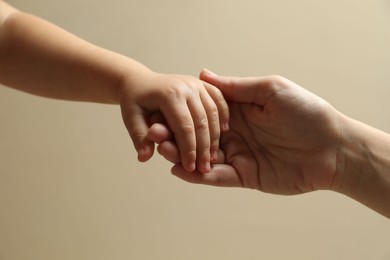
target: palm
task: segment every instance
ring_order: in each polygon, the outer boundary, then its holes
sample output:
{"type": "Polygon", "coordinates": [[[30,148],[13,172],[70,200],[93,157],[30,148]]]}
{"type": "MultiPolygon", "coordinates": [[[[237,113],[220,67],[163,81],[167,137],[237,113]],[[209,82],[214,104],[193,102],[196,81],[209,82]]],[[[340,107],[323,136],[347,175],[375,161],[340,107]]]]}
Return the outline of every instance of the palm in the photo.
{"type": "Polygon", "coordinates": [[[305,192],[327,185],[331,182],[335,167],[335,158],[337,150],[329,147],[333,129],[331,119],[327,116],[326,110],[322,108],[328,104],[322,103],[312,103],[309,110],[300,104],[307,104],[308,100],[285,100],[281,102],[276,94],[264,107],[246,104],[230,104],[231,118],[231,131],[222,137],[221,146],[225,153],[225,162],[233,167],[239,177],[242,187],[255,188],[267,192],[282,194],[293,194],[305,192]]]}

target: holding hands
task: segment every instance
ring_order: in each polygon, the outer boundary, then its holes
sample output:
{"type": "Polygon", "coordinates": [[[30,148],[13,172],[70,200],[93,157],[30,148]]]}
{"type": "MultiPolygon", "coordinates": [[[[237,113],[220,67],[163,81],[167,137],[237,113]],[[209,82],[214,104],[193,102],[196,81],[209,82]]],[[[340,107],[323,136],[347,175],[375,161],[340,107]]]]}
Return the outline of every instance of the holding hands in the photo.
{"type": "MultiPolygon", "coordinates": [[[[331,188],[337,174],[339,147],[339,143],[342,138],[342,130],[339,113],[323,100],[285,78],[274,76],[258,78],[243,78],[221,77],[204,70],[201,74],[201,79],[214,85],[222,91],[229,102],[230,116],[230,131],[222,135],[220,156],[209,174],[189,173],[182,166],[173,145],[160,139],[154,139],[160,142],[159,149],[164,156],[176,164],[172,170],[175,175],[187,181],[212,185],[242,187],[257,189],[265,192],[281,194],[296,194],[314,190],[331,188]]],[[[150,132],[151,136],[158,134],[150,132]]]]}
{"type": "Polygon", "coordinates": [[[210,160],[215,160],[220,138],[221,126],[227,125],[229,113],[227,105],[220,91],[206,83],[190,76],[161,74],[153,72],[142,64],[130,58],[96,46],[38,17],[20,11],[0,0],[0,83],[19,90],[46,97],[68,100],[120,104],[124,121],[135,146],[140,161],[146,161],[153,155],[154,143],[147,140],[148,123],[152,114],[158,112],[162,114],[174,135],[183,167],[188,171],[192,171],[196,168],[205,173],[210,170],[210,160]]]}
{"type": "Polygon", "coordinates": [[[0,83],[19,90],[46,97],[68,100],[120,104],[124,122],[134,143],[140,161],[147,161],[154,153],[154,144],[158,142],[158,152],[175,164],[172,171],[176,176],[190,182],[210,185],[251,188],[266,192],[280,194],[297,194],[322,189],[334,190],[357,200],[390,218],[390,135],[343,115],[322,99],[283,77],[275,76],[252,78],[221,77],[207,71],[201,73],[200,80],[189,76],[158,74],[130,58],[96,46],[44,20],[20,11],[0,0],[0,83]]]}
{"type": "Polygon", "coordinates": [[[175,143],[169,130],[163,124],[157,123],[151,127],[148,134],[149,138],[159,144],[158,151],[168,160],[175,164],[171,171],[174,175],[188,182],[217,186],[250,188],[269,193],[289,195],[324,189],[339,192],[354,199],[390,218],[390,165],[388,157],[390,153],[390,136],[385,133],[350,118],[340,113],[324,100],[283,77],[275,76],[252,78],[239,78],[218,76],[208,71],[202,71],[200,78],[220,89],[229,103],[230,121],[230,131],[222,133],[218,159],[209,173],[204,174],[198,171],[188,173],[182,165],[175,143]]]}
{"type": "Polygon", "coordinates": [[[154,150],[154,142],[146,138],[152,114],[158,112],[165,121],[175,138],[183,168],[190,172],[196,169],[204,173],[210,171],[210,160],[216,161],[221,130],[227,130],[226,126],[228,122],[229,115],[227,103],[219,90],[207,83],[190,76],[160,74],[149,71],[129,80],[123,89],[120,102],[124,121],[138,152],[138,159],[145,162],[152,157],[154,150]]]}

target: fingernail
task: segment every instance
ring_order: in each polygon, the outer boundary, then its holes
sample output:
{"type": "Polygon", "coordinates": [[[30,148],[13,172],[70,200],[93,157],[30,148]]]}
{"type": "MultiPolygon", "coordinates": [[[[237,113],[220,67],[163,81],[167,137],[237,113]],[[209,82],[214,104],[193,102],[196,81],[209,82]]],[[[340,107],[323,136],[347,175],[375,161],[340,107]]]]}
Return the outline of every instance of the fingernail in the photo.
{"type": "Polygon", "coordinates": [[[147,148],[146,145],[142,145],[142,146],[138,148],[137,152],[139,153],[137,154],[144,154],[145,153],[147,148]]]}
{"type": "Polygon", "coordinates": [[[188,167],[188,171],[193,172],[196,168],[196,167],[195,163],[191,163],[188,167]]]}
{"type": "Polygon", "coordinates": [[[227,123],[223,123],[222,126],[222,130],[224,131],[228,131],[229,129],[229,123],[225,122],[227,123]]]}
{"type": "Polygon", "coordinates": [[[143,145],[142,147],[141,147],[137,150],[138,158],[139,161],[144,162],[145,160],[145,156],[147,152],[147,147],[143,145]]]}
{"type": "Polygon", "coordinates": [[[211,161],[213,162],[217,161],[218,157],[218,153],[215,149],[213,152],[212,150],[211,157],[211,161]]]}
{"type": "Polygon", "coordinates": [[[211,169],[210,163],[208,162],[207,162],[203,164],[203,167],[204,173],[208,173],[211,169]]]}

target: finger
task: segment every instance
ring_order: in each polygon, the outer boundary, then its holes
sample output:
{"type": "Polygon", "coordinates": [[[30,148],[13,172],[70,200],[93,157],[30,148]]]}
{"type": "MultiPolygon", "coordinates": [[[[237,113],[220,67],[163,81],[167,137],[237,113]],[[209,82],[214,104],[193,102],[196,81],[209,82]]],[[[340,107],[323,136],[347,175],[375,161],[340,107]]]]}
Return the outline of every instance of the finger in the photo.
{"type": "Polygon", "coordinates": [[[258,105],[263,105],[284,86],[287,80],[282,77],[278,76],[256,77],[245,77],[241,78],[237,77],[232,77],[220,76],[208,70],[204,69],[200,74],[200,79],[209,83],[217,87],[222,92],[226,99],[237,102],[248,103],[254,103],[258,105]]]}
{"type": "MultiPolygon", "coordinates": [[[[210,105],[207,101],[201,102],[202,97],[198,98],[191,98],[187,101],[189,109],[190,109],[194,124],[196,140],[197,159],[196,161],[197,165],[197,169],[204,173],[209,172],[210,168],[210,146],[211,142],[210,139],[209,120],[204,106],[208,106],[210,105]]],[[[204,96],[204,100],[206,99],[204,96]]],[[[219,132],[219,125],[218,130],[219,132]]]]}
{"type": "MultiPolygon", "coordinates": [[[[212,85],[206,82],[203,82],[204,85],[209,95],[213,100],[217,107],[219,118],[219,122],[220,130],[223,132],[227,132],[229,129],[229,107],[222,93],[219,89],[212,85]]],[[[211,133],[211,150],[210,148],[211,156],[211,162],[215,164],[218,154],[217,154],[219,147],[219,141],[220,133],[211,133]]]]}
{"type": "Polygon", "coordinates": [[[183,100],[179,101],[172,101],[175,105],[170,104],[162,105],[160,108],[164,115],[169,127],[172,131],[174,135],[174,138],[179,149],[181,161],[184,167],[188,171],[194,171],[196,167],[196,159],[197,155],[196,144],[196,137],[194,124],[193,117],[188,107],[187,103],[183,100]]]}
{"type": "Polygon", "coordinates": [[[126,109],[122,108],[122,114],[123,120],[133,142],[133,144],[138,154],[138,161],[144,162],[148,160],[153,156],[154,150],[154,142],[150,141],[146,137],[148,130],[148,126],[146,122],[146,117],[144,113],[140,107],[134,105],[126,109]]]}
{"type": "MultiPolygon", "coordinates": [[[[167,140],[162,142],[157,146],[157,150],[159,153],[161,155],[166,159],[171,162],[177,164],[181,163],[179,151],[176,144],[171,140],[167,140]]],[[[217,164],[221,164],[225,162],[225,155],[223,151],[224,150],[219,149],[217,153],[217,158],[215,162],[217,164]]]]}
{"type": "Polygon", "coordinates": [[[159,123],[154,123],[149,129],[147,133],[147,139],[158,144],[162,143],[162,142],[173,139],[173,134],[166,125],[159,123]]]}
{"type": "Polygon", "coordinates": [[[171,141],[168,140],[163,142],[157,146],[157,150],[159,153],[161,155],[167,160],[175,164],[181,163],[181,161],[179,151],[175,143],[171,141]]]}
{"type": "MultiPolygon", "coordinates": [[[[180,153],[182,164],[190,171],[195,169],[195,167],[188,169],[191,165],[187,164],[185,160],[186,156],[181,145],[185,142],[187,138],[194,134],[196,143],[194,144],[195,148],[196,167],[202,172],[206,173],[210,170],[211,154],[210,156],[211,136],[214,143],[215,150],[218,149],[220,130],[217,108],[214,102],[204,89],[203,90],[198,98],[193,96],[187,99],[187,108],[190,113],[190,119],[193,125],[191,129],[189,119],[185,115],[186,110],[184,107],[172,110],[170,105],[166,106],[162,106],[163,114],[166,115],[167,122],[174,133],[180,153]],[[211,129],[209,126],[209,121],[213,123],[211,129]],[[189,123],[180,123],[180,121],[185,122],[189,123]],[[194,132],[187,132],[191,130],[194,132]]],[[[179,107],[181,103],[173,102],[179,107]]],[[[158,137],[150,137],[154,139],[158,137]]]]}
{"type": "Polygon", "coordinates": [[[210,96],[213,100],[217,107],[218,111],[220,126],[221,130],[224,131],[228,131],[229,129],[229,117],[230,119],[229,111],[229,107],[222,93],[219,89],[212,85],[206,82],[203,82],[205,88],[210,96]]]}
{"type": "Polygon", "coordinates": [[[201,173],[197,171],[193,172],[188,172],[179,164],[177,164],[171,168],[171,173],[181,179],[191,183],[209,185],[213,186],[226,187],[243,187],[241,180],[235,169],[229,165],[225,164],[220,164],[214,165],[209,173],[205,174],[201,173]]]}
{"type": "Polygon", "coordinates": [[[219,146],[220,135],[221,133],[219,116],[218,109],[215,103],[212,98],[206,91],[207,90],[203,90],[200,95],[202,102],[204,108],[207,115],[208,121],[210,141],[209,146],[210,144],[209,154],[210,162],[214,162],[217,158],[217,153],[219,146]]]}
{"type": "MultiPolygon", "coordinates": [[[[163,124],[156,123],[150,127],[148,134],[148,139],[159,144],[157,147],[157,151],[166,159],[171,162],[176,164],[181,163],[180,155],[179,150],[176,144],[172,139],[173,135],[167,126],[163,124]]],[[[214,163],[223,163],[225,159],[223,150],[218,149],[216,158],[214,163]]]]}

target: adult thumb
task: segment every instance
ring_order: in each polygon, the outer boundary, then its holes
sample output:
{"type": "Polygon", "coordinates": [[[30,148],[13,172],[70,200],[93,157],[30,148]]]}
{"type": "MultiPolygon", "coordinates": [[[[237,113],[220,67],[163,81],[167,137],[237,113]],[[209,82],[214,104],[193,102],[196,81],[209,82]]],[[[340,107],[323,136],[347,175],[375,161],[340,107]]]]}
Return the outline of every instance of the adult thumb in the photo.
{"type": "Polygon", "coordinates": [[[208,83],[213,85],[219,89],[227,100],[236,102],[245,103],[252,103],[259,105],[263,105],[269,97],[273,95],[276,90],[276,86],[269,77],[243,77],[221,76],[214,73],[207,69],[203,69],[200,74],[200,79],[208,83]]]}

